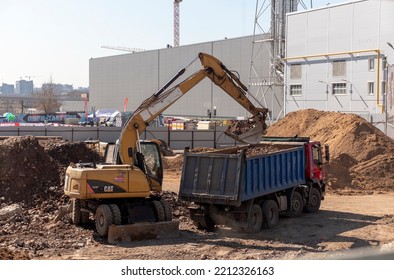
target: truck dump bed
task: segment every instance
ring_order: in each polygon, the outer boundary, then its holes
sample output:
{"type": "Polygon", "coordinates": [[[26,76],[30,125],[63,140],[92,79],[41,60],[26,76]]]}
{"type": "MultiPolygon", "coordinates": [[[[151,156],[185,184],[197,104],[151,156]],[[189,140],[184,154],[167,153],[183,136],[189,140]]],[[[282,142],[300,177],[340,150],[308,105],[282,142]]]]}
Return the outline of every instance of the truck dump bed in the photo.
{"type": "Polygon", "coordinates": [[[197,153],[185,152],[184,157],[183,168],[180,186],[179,197],[183,200],[192,202],[238,206],[244,201],[290,188],[305,182],[305,158],[304,145],[290,145],[274,144],[262,144],[250,146],[247,148],[230,149],[205,153],[197,153]]]}

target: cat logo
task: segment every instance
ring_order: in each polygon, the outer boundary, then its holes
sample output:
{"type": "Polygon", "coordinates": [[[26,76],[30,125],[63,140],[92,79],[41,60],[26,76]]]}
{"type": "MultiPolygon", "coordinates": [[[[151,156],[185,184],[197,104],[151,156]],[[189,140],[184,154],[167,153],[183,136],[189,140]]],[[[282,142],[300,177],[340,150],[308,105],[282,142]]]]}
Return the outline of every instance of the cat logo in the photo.
{"type": "Polygon", "coordinates": [[[114,190],[114,186],[112,185],[107,185],[109,186],[104,186],[103,188],[104,192],[113,192],[114,190]]]}

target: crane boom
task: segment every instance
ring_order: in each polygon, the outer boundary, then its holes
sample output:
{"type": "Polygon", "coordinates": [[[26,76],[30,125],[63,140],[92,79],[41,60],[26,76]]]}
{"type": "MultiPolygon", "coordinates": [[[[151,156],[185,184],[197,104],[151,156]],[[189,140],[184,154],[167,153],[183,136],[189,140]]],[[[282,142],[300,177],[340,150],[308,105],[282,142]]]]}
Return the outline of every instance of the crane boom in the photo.
{"type": "Polygon", "coordinates": [[[116,50],[128,52],[134,53],[135,52],[141,52],[146,50],[137,48],[132,48],[117,46],[112,46],[104,45],[100,47],[103,48],[116,50]]]}

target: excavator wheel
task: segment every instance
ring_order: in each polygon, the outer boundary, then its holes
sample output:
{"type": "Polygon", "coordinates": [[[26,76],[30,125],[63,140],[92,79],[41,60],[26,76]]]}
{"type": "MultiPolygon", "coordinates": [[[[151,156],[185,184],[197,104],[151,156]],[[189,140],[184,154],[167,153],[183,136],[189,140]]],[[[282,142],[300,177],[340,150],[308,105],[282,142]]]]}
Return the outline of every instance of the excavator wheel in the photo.
{"type": "Polygon", "coordinates": [[[101,204],[96,210],[95,216],[95,220],[96,230],[98,234],[102,237],[103,237],[107,236],[109,227],[113,222],[113,215],[109,206],[105,204],[101,204]]]}
{"type": "Polygon", "coordinates": [[[118,225],[120,225],[122,221],[121,218],[121,212],[119,206],[115,204],[109,204],[109,208],[111,209],[111,212],[113,216],[113,224],[118,225]]]}
{"type": "Polygon", "coordinates": [[[161,199],[160,202],[162,204],[164,211],[165,217],[165,221],[172,221],[172,209],[170,205],[165,199],[161,199]]]}
{"type": "Polygon", "coordinates": [[[161,202],[157,200],[153,200],[151,203],[154,211],[156,215],[157,222],[161,222],[166,221],[166,217],[164,208],[161,202]]]}
{"type": "Polygon", "coordinates": [[[81,201],[77,199],[72,199],[72,210],[71,215],[72,223],[76,225],[78,225],[82,223],[82,216],[81,205],[81,201]]]}

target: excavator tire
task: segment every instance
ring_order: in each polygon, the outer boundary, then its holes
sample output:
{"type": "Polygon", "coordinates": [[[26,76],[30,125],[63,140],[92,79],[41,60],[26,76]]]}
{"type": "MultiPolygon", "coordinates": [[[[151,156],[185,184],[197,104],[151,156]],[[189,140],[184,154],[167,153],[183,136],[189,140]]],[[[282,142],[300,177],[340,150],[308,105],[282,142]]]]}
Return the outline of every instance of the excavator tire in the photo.
{"type": "Polygon", "coordinates": [[[72,222],[73,224],[78,225],[82,223],[82,217],[81,204],[80,200],[76,199],[72,199],[72,209],[71,216],[72,222]]]}
{"type": "Polygon", "coordinates": [[[172,209],[168,202],[164,199],[161,199],[160,202],[162,204],[164,211],[165,217],[165,221],[172,221],[172,209]]]}
{"type": "Polygon", "coordinates": [[[113,217],[113,224],[118,225],[120,225],[122,221],[121,218],[121,212],[119,206],[115,204],[109,204],[109,207],[112,213],[113,217]]]}
{"type": "Polygon", "coordinates": [[[101,204],[96,210],[95,216],[95,220],[96,230],[98,234],[102,237],[103,237],[107,236],[109,227],[113,222],[113,216],[110,208],[109,205],[103,204],[101,204]]]}
{"type": "Polygon", "coordinates": [[[161,202],[157,200],[153,200],[151,203],[156,216],[157,222],[161,222],[166,221],[165,209],[164,208],[161,202]]]}

